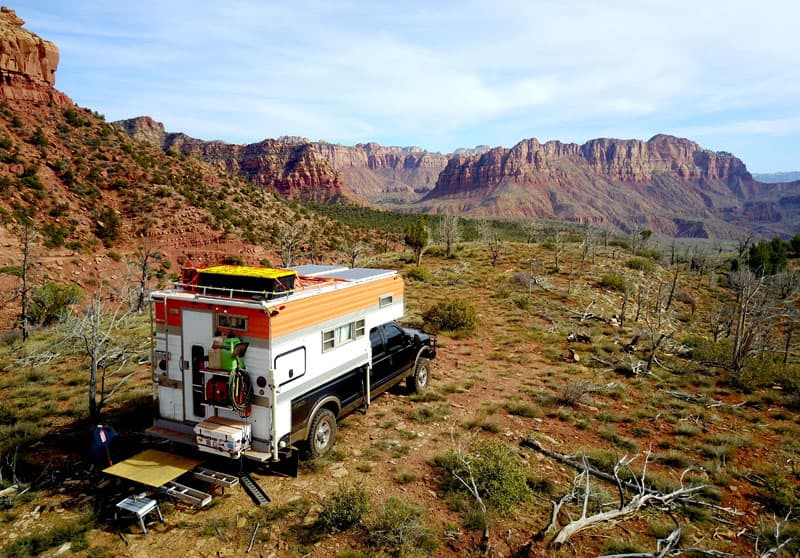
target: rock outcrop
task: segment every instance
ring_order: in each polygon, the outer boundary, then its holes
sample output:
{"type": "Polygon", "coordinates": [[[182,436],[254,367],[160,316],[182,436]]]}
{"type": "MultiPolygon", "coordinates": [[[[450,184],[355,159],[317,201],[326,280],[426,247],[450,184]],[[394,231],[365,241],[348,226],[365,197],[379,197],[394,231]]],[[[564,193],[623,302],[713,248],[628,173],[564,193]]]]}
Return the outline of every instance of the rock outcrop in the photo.
{"type": "Polygon", "coordinates": [[[312,201],[332,201],[346,196],[340,176],[321,155],[309,143],[269,139],[257,143],[240,145],[216,141],[204,141],[195,139],[181,133],[166,134],[162,148],[197,157],[229,173],[241,176],[267,188],[272,189],[285,198],[312,201]]]}
{"type": "MultiPolygon", "coordinates": [[[[740,160],[728,153],[707,150],[692,141],[665,135],[657,135],[648,141],[608,139],[594,139],[582,145],[550,141],[543,144],[535,139],[524,140],[510,149],[494,148],[482,154],[453,156],[440,176],[435,189],[421,201],[421,209],[438,212],[456,211],[476,215],[552,218],[599,224],[623,230],[635,224],[645,223],[655,230],[669,235],[714,236],[730,236],[736,234],[737,227],[725,222],[721,215],[745,221],[757,212],[744,210],[744,203],[763,186],[755,181],[740,160]]],[[[773,222],[777,217],[774,212],[763,211],[759,214],[773,222]]]]}
{"type": "Polygon", "coordinates": [[[374,143],[358,144],[354,146],[346,146],[321,142],[317,142],[312,145],[331,165],[336,171],[342,174],[346,188],[357,196],[373,203],[404,203],[416,201],[433,189],[440,173],[447,166],[448,156],[439,153],[429,152],[417,147],[387,147],[374,143]]]}
{"type": "Polygon", "coordinates": [[[24,22],[13,10],[3,7],[0,10],[0,99],[12,100],[53,102],[57,104],[73,104],[68,97],[54,88],[59,56],[58,49],[54,43],[45,40],[23,28],[24,22]]]}
{"type": "Polygon", "coordinates": [[[388,147],[373,143],[344,146],[297,137],[283,137],[245,145],[196,140],[185,135],[165,133],[163,125],[145,116],[115,124],[134,137],[166,150],[170,149],[200,158],[225,171],[243,176],[290,199],[329,201],[341,198],[416,211],[509,218],[530,217],[569,220],[624,231],[643,225],[669,236],[739,238],[747,228],[768,236],[790,233],[797,224],[796,212],[800,183],[764,184],[754,180],[741,161],[729,153],[706,150],[689,140],[660,134],[648,140],[595,139],[582,144],[527,139],[510,148],[481,146],[447,155],[429,152],[416,147],[388,147]]]}
{"type": "Polygon", "coordinates": [[[166,150],[171,149],[184,154],[198,157],[224,170],[247,178],[261,185],[277,190],[282,196],[292,199],[329,200],[344,197],[375,203],[406,203],[416,201],[433,189],[440,173],[446,166],[448,159],[446,155],[428,152],[416,147],[387,147],[374,143],[346,146],[322,142],[312,142],[305,138],[294,136],[285,136],[256,143],[239,145],[216,141],[199,140],[180,133],[166,133],[163,124],[144,116],[113,123],[136,139],[166,150]]]}

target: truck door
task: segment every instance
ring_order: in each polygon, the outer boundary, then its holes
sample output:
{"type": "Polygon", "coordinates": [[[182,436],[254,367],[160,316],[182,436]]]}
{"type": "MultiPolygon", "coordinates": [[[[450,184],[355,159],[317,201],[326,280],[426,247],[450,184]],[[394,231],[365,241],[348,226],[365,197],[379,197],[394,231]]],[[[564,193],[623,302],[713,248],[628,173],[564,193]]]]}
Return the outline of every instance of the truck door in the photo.
{"type": "Polygon", "coordinates": [[[392,362],[391,366],[392,372],[392,377],[406,370],[412,366],[416,355],[413,340],[407,333],[396,324],[390,323],[382,325],[386,344],[386,349],[391,357],[392,362]]]}
{"type": "Polygon", "coordinates": [[[372,365],[370,382],[372,391],[387,381],[391,375],[392,368],[390,356],[386,350],[382,332],[382,326],[370,329],[370,338],[372,354],[372,365]]]}

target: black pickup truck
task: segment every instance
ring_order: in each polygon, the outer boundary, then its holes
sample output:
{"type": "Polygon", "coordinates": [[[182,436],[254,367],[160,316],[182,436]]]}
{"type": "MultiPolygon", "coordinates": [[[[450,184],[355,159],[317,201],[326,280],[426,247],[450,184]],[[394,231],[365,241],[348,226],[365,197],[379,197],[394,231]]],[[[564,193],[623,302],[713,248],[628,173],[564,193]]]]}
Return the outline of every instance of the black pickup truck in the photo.
{"type": "Polygon", "coordinates": [[[393,386],[405,380],[409,391],[420,392],[427,388],[430,378],[431,360],[435,358],[437,350],[435,337],[416,329],[403,327],[393,321],[373,328],[369,331],[372,357],[370,368],[363,367],[343,375],[296,400],[292,404],[293,433],[291,441],[299,444],[307,458],[316,458],[328,452],[334,444],[337,428],[337,420],[359,408],[366,407],[370,401],[393,386]]]}

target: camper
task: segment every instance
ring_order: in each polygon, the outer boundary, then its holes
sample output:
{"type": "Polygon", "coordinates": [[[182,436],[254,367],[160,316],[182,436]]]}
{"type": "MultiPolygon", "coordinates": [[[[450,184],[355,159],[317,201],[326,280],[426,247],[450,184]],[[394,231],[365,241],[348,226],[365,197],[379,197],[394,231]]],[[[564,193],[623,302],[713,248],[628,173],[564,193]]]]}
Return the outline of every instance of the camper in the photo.
{"type": "Polygon", "coordinates": [[[338,419],[356,409],[368,407],[373,397],[405,379],[411,390],[424,390],[429,381],[430,360],[436,357],[436,340],[422,331],[401,327],[396,321],[404,314],[404,283],[397,271],[324,265],[306,265],[285,269],[239,266],[216,266],[203,269],[186,268],[180,283],[171,289],[151,292],[154,347],[152,360],[156,417],[150,435],[195,445],[199,450],[236,459],[243,457],[260,461],[274,461],[298,449],[312,458],[325,454],[334,444],[338,419]]]}

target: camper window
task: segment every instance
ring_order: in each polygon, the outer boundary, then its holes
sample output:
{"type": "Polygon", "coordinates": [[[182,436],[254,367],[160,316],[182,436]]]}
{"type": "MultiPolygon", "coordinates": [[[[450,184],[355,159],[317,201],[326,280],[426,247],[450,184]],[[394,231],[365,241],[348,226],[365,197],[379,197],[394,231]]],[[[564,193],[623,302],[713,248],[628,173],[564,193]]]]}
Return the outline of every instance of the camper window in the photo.
{"type": "Polygon", "coordinates": [[[323,331],[322,336],[323,352],[327,351],[361,337],[365,335],[365,324],[364,319],[348,323],[329,330],[323,331]]]}
{"type": "Polygon", "coordinates": [[[222,330],[230,330],[247,331],[247,317],[243,316],[238,316],[226,314],[217,314],[217,329],[222,330]]]}

